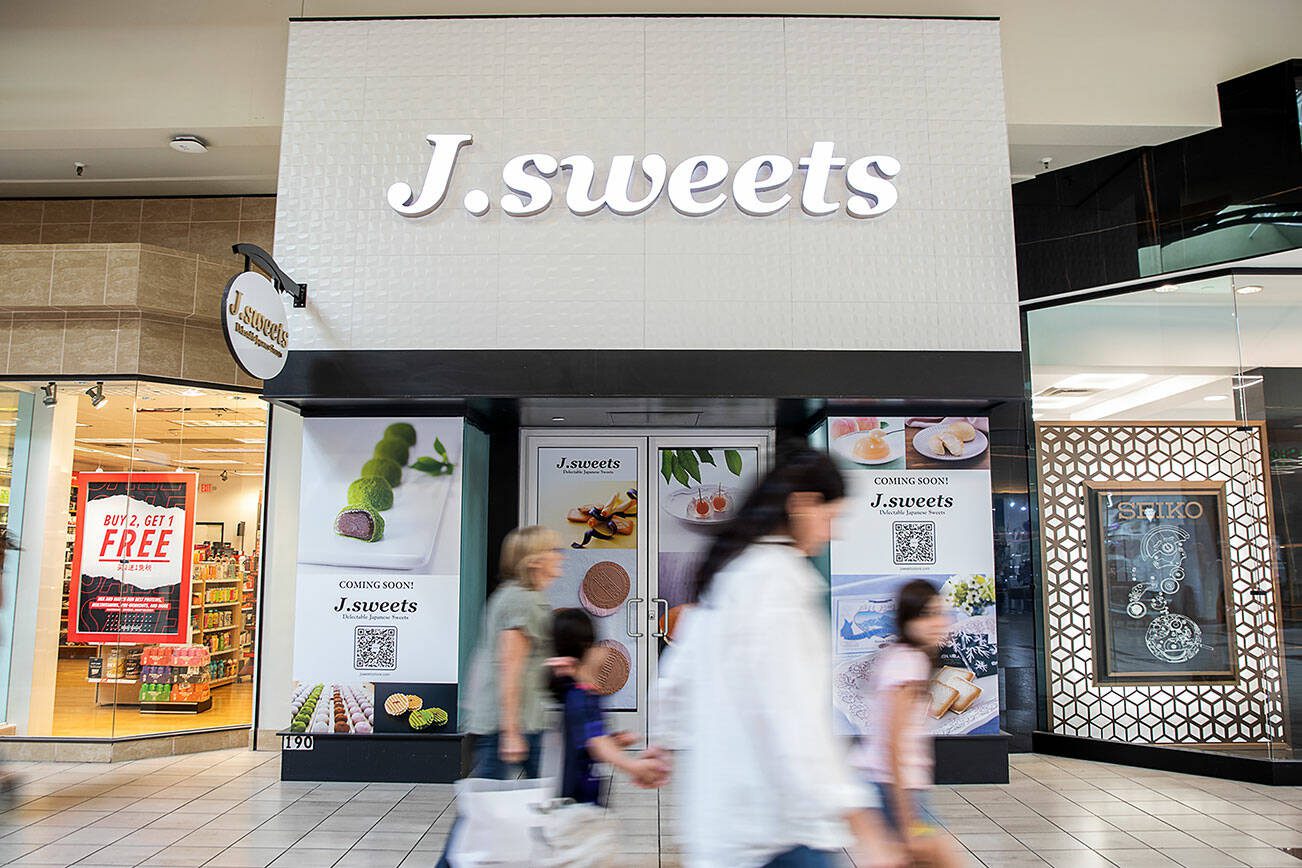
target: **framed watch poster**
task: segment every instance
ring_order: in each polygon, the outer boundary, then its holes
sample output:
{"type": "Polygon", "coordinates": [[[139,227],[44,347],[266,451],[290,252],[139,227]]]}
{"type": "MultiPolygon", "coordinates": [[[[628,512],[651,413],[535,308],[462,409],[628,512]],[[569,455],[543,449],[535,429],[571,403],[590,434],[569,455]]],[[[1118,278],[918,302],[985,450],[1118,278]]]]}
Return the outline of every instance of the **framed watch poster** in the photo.
{"type": "Polygon", "coordinates": [[[1179,481],[1173,482],[1086,482],[1095,680],[1100,684],[1137,684],[1235,683],[1237,676],[1237,659],[1230,587],[1224,483],[1179,481]]]}

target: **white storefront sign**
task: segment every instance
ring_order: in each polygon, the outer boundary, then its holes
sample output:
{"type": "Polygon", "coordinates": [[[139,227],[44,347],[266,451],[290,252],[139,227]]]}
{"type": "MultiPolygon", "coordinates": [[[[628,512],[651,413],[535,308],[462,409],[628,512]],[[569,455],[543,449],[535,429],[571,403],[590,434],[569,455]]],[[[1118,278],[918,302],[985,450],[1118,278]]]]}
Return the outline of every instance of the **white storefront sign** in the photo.
{"type": "Polygon", "coordinates": [[[279,293],[271,281],[260,273],[249,271],[237,275],[228,282],[222,301],[223,331],[231,352],[239,366],[251,376],[265,380],[278,375],[285,365],[289,344],[289,334],[285,307],[279,293]]]}
{"type": "Polygon", "coordinates": [[[997,21],[834,17],[525,17],[294,22],[290,26],[274,250],[279,264],[313,278],[314,304],[290,311],[296,351],[440,349],[685,349],[1021,351],[999,28],[997,21]]]}
{"type": "MultiPolygon", "coordinates": [[[[570,176],[565,195],[566,208],[576,216],[589,216],[605,208],[618,215],[633,216],[647,211],[666,190],[669,202],[678,213],[691,217],[707,216],[722,207],[729,196],[719,188],[726,187],[730,166],[723,157],[705,153],[682,160],[671,172],[663,155],[651,153],[640,159],[641,182],[634,181],[635,155],[613,156],[603,194],[593,198],[592,187],[597,170],[593,159],[580,153],[559,159],[548,153],[529,153],[510,158],[500,173],[509,192],[500,199],[501,209],[513,218],[540,214],[551,205],[555,193],[549,180],[564,169],[570,176]],[[645,184],[646,192],[634,199],[631,189],[636,182],[645,184]]],[[[859,219],[879,216],[892,209],[899,196],[891,180],[901,172],[900,162],[889,155],[866,156],[852,161],[835,154],[835,142],[817,140],[797,164],[804,176],[800,197],[801,210],[814,217],[838,213],[842,202],[827,190],[833,171],[845,170],[845,184],[851,194],[845,204],[847,213],[859,219]]],[[[471,133],[429,134],[425,140],[434,148],[423,187],[418,194],[407,182],[397,182],[388,187],[387,201],[394,210],[405,217],[422,217],[436,211],[447,195],[459,151],[474,142],[471,133]]],[[[762,198],[760,194],[784,189],[797,167],[786,155],[764,154],[746,159],[733,176],[730,190],[737,208],[746,214],[757,217],[777,214],[791,202],[791,193],[783,192],[775,198],[762,198]]],[[[478,187],[467,192],[462,202],[468,212],[481,217],[491,209],[490,195],[478,187]]]]}

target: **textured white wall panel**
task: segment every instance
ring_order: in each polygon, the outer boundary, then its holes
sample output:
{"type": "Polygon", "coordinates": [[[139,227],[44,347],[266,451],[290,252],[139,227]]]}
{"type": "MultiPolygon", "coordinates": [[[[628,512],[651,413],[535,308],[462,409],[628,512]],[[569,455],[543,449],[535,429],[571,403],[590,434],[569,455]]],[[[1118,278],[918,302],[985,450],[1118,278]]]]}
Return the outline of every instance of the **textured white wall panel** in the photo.
{"type": "MultiPolygon", "coordinates": [[[[518,348],[1019,349],[999,30],[996,22],[825,18],[519,18],[295,23],[291,26],[275,249],[280,264],[309,283],[309,307],[292,313],[296,348],[518,348]],[[772,152],[798,160],[815,140],[833,140],[839,156],[892,155],[901,161],[898,205],[880,218],[809,217],[798,208],[803,172],[787,185],[793,204],[769,218],[746,217],[730,202],[707,218],[684,218],[663,196],[644,215],[575,217],[563,205],[566,172],[552,182],[557,201],[542,215],[521,219],[501,214],[501,166],[518,153],[587,154],[598,164],[597,190],[613,155],[661,153],[672,165],[694,154],[719,154],[735,169],[746,158],[772,152]],[[421,188],[430,156],[425,134],[473,133],[474,144],[463,149],[444,205],[426,217],[408,220],[389,209],[384,192],[397,180],[421,188]],[[468,214],[461,201],[472,188],[489,191],[492,208],[481,218],[468,214]]],[[[841,172],[832,172],[828,198],[848,198],[841,172]]]]}

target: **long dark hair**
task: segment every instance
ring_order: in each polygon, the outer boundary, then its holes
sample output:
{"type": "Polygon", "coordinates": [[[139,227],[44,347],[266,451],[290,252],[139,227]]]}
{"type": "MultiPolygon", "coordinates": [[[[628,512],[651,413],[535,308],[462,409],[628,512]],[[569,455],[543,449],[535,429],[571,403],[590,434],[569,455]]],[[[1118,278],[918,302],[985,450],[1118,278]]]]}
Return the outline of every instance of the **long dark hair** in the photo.
{"type": "MultiPolygon", "coordinates": [[[[586,611],[578,608],[561,608],[553,611],[553,649],[557,657],[572,657],[577,665],[595,642],[595,628],[592,620],[586,611]]],[[[562,701],[569,685],[574,682],[572,678],[551,677],[549,686],[553,695],[558,701],[562,701]]]]}
{"type": "Polygon", "coordinates": [[[780,447],[774,467],[747,496],[734,518],[720,529],[696,572],[692,590],[693,599],[699,601],[707,592],[715,575],[760,537],[786,530],[788,526],[787,501],[794,492],[806,492],[821,495],[826,503],[845,497],[845,482],[839,469],[826,453],[799,443],[780,447]]]}
{"type": "Polygon", "coordinates": [[[897,593],[895,614],[896,628],[899,642],[923,651],[933,658],[933,666],[937,655],[937,649],[920,645],[910,636],[907,628],[913,621],[923,617],[926,608],[929,603],[940,596],[939,592],[933,584],[925,579],[917,578],[905,583],[897,593]]]}

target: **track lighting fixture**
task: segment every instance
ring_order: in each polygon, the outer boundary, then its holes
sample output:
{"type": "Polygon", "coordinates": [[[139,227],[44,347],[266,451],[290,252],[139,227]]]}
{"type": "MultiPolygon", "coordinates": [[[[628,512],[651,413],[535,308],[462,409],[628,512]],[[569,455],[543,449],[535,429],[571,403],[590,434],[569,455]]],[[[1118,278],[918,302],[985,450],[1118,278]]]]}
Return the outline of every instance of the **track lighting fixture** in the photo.
{"type": "Polygon", "coordinates": [[[107,402],[107,398],[104,393],[104,383],[100,381],[84,392],[91,400],[92,407],[98,409],[102,407],[107,402]]]}
{"type": "Polygon", "coordinates": [[[57,402],[57,384],[53,381],[49,381],[47,385],[40,387],[43,394],[43,404],[46,406],[54,406],[57,402]]]}

